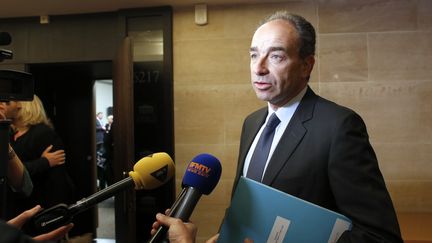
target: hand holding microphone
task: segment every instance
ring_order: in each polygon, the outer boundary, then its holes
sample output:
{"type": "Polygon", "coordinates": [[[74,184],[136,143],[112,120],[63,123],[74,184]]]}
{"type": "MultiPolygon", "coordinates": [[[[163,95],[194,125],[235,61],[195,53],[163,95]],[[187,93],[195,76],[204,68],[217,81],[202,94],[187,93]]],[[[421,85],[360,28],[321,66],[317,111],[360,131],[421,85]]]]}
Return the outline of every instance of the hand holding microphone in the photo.
{"type": "MultiPolygon", "coordinates": [[[[201,154],[192,159],[187,168],[182,183],[182,190],[171,208],[168,216],[180,219],[185,222],[188,221],[190,216],[202,194],[208,195],[216,186],[220,178],[222,168],[218,159],[209,154],[201,154]]],[[[160,226],[149,242],[150,243],[160,242],[165,240],[168,228],[164,226],[160,226]]]]}
{"type": "Polygon", "coordinates": [[[145,189],[148,190],[154,189],[166,183],[173,177],[175,168],[173,161],[167,153],[160,152],[162,153],[155,153],[143,158],[136,163],[133,168],[133,171],[129,172],[129,177],[122,180],[86,198],[81,199],[74,204],[68,206],[64,204],[59,204],[48,209],[46,209],[35,215],[29,223],[28,223],[25,231],[35,232],[36,233],[47,232],[60,226],[71,222],[74,216],[84,211],[98,203],[108,198],[125,189],[134,187],[137,190],[145,189]]]}
{"type": "Polygon", "coordinates": [[[197,227],[191,222],[184,222],[180,219],[171,217],[161,213],[156,214],[157,221],[153,225],[152,233],[155,233],[159,225],[163,225],[169,228],[167,234],[167,240],[171,243],[191,243],[195,242],[197,231],[197,227]]]}

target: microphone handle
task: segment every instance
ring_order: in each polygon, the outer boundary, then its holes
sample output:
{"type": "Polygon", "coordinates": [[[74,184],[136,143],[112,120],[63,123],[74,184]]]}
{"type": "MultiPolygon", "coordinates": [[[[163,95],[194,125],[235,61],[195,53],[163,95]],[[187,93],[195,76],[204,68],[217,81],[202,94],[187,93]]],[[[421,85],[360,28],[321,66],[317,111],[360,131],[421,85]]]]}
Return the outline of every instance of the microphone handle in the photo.
{"type": "MultiPolygon", "coordinates": [[[[171,208],[168,216],[181,219],[183,222],[187,222],[195,207],[202,194],[200,193],[198,189],[191,187],[185,187],[183,189],[171,208]]],[[[153,236],[148,242],[149,243],[170,242],[166,239],[168,228],[165,226],[160,226],[157,231],[153,236]]]]}
{"type": "MultiPolygon", "coordinates": [[[[160,225],[156,232],[148,242],[149,243],[168,243],[170,242],[166,240],[166,237],[165,237],[168,230],[168,229],[166,226],[162,225],[160,225]]],[[[176,211],[178,207],[178,206],[183,199],[185,194],[186,194],[187,189],[185,188],[184,187],[173,204],[170,209],[168,216],[172,216],[173,215],[173,211],[176,211]]]]}
{"type": "Polygon", "coordinates": [[[189,218],[191,215],[202,194],[199,190],[193,187],[186,187],[186,191],[183,197],[183,200],[181,200],[175,209],[170,214],[171,217],[178,218],[185,222],[189,221],[189,218]]]}
{"type": "Polygon", "coordinates": [[[70,206],[69,207],[69,211],[71,215],[75,215],[83,211],[84,211],[98,203],[108,198],[113,196],[124,189],[129,187],[133,187],[135,184],[132,178],[130,177],[129,177],[117,182],[110,186],[105,188],[86,198],[84,198],[78,201],[74,204],[70,206]]]}

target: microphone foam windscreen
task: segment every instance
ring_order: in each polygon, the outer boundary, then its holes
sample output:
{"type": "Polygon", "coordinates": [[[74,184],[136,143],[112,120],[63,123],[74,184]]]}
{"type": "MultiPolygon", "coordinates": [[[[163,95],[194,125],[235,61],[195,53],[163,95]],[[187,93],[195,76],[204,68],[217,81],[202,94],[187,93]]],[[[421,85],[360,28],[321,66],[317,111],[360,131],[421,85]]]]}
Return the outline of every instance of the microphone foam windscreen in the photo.
{"type": "Polygon", "coordinates": [[[216,186],[220,178],[222,170],[221,165],[218,159],[212,155],[208,154],[201,154],[192,159],[187,168],[182,182],[182,187],[193,187],[203,194],[208,195],[216,186]]]}
{"type": "Polygon", "coordinates": [[[133,171],[129,172],[129,176],[134,180],[136,190],[143,189],[150,190],[158,187],[164,184],[173,177],[175,169],[174,162],[168,154],[163,152],[158,152],[145,157],[138,161],[133,167],[133,171]]]}

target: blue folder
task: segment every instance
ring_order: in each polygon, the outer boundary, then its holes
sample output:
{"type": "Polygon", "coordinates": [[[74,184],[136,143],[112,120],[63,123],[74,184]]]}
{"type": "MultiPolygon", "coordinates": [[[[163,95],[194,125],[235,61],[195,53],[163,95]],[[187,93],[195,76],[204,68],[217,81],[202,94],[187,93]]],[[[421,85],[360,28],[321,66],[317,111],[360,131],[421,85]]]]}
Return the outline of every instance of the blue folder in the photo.
{"type": "Polygon", "coordinates": [[[282,242],[297,243],[331,243],[336,242],[344,231],[352,229],[352,221],[343,215],[324,208],[293,196],[263,184],[241,176],[229,209],[222,225],[219,238],[217,243],[225,243],[242,242],[246,238],[250,238],[256,243],[278,243],[282,242]]]}

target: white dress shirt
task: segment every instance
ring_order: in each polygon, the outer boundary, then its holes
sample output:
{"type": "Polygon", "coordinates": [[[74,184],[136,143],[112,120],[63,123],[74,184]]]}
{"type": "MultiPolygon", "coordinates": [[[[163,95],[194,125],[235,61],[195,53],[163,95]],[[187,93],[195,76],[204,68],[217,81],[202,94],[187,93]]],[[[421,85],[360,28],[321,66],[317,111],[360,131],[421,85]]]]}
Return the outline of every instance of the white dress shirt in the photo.
{"type": "Polygon", "coordinates": [[[301,100],[306,93],[307,87],[305,87],[301,92],[290,101],[282,107],[278,108],[276,112],[271,107],[268,102],[268,114],[265,122],[260,129],[255,137],[246,157],[243,170],[243,176],[247,175],[248,170],[251,158],[255,149],[256,145],[267,122],[270,116],[275,112],[277,116],[281,121],[277,127],[275,128],[275,132],[270,150],[269,155],[264,168],[263,175],[264,176],[266,170],[269,162],[274,151],[291,119],[301,100]]]}

